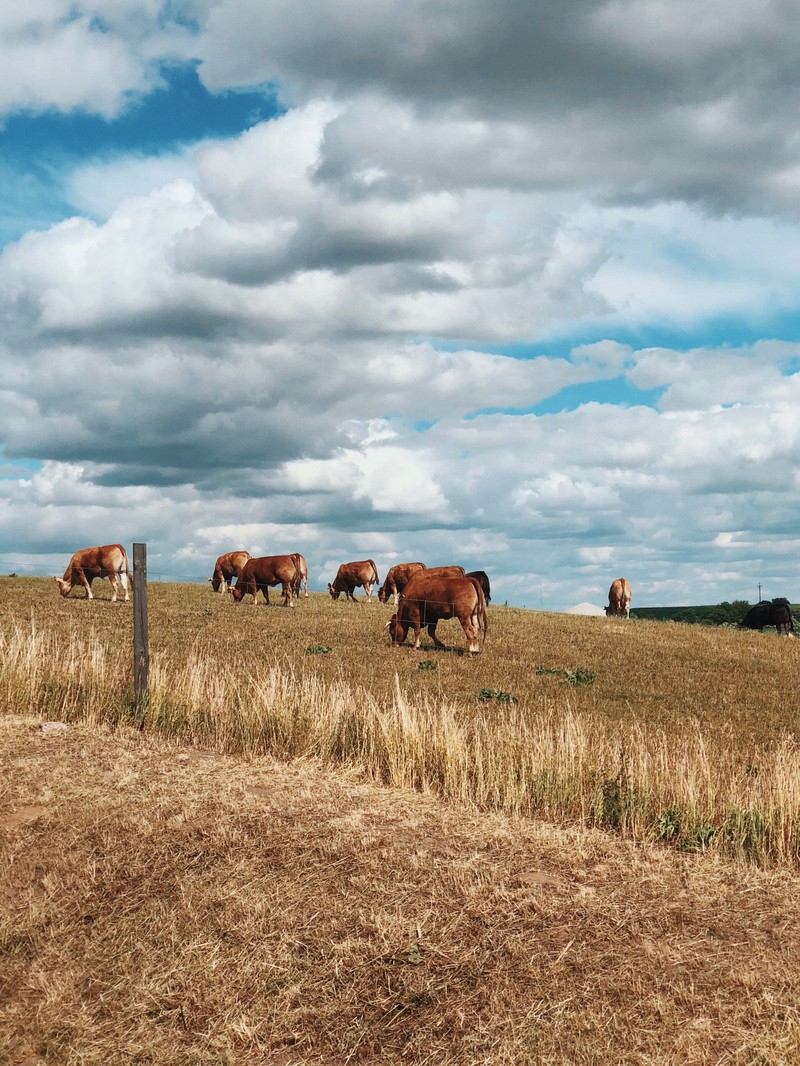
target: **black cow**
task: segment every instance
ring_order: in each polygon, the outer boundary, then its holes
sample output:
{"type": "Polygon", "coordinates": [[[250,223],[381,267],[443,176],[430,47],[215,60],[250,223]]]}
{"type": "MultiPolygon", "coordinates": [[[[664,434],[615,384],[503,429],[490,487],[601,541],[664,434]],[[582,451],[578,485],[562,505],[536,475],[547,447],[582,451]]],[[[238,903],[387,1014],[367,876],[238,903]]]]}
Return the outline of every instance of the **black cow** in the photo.
{"type": "Polygon", "coordinates": [[[485,571],[481,570],[469,572],[465,576],[474,578],[478,580],[484,594],[485,601],[487,604],[491,601],[490,590],[490,583],[489,578],[485,571]]]}
{"type": "Polygon", "coordinates": [[[794,625],[789,600],[782,597],[771,601],[765,600],[761,601],[750,609],[739,624],[740,628],[756,629],[760,631],[766,626],[774,626],[780,635],[782,627],[787,636],[790,631],[794,632],[794,625]]]}

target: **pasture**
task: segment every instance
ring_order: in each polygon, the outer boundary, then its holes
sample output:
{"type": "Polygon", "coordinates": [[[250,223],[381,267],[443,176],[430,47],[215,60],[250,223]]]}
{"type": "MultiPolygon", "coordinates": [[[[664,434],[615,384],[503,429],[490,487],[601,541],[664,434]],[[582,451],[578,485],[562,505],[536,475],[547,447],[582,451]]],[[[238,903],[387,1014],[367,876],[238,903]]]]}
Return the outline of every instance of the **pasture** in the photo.
{"type": "Polygon", "coordinates": [[[153,698],[138,718],[131,713],[131,604],[108,602],[109,586],[98,585],[96,603],[60,599],[49,580],[2,578],[0,590],[0,1063],[332,1066],[354,1063],[519,1066],[530,1063],[793,1063],[800,1054],[800,873],[797,869],[798,769],[793,682],[800,643],[764,634],[625,620],[544,615],[490,605],[488,642],[479,657],[461,655],[465,637],[456,622],[440,623],[440,636],[455,652],[392,650],[382,632],[390,607],[347,603],[317,593],[293,610],[237,605],[203,587],[155,584],[149,590],[153,698]],[[66,721],[67,730],[48,735],[41,723],[66,721]]]}
{"type": "Polygon", "coordinates": [[[606,827],[635,840],[661,840],[675,847],[712,849],[767,865],[796,864],[800,853],[800,769],[797,758],[799,718],[795,690],[800,643],[771,634],[628,620],[544,614],[490,605],[488,639],[480,656],[464,655],[465,637],[456,621],[439,623],[448,650],[391,648],[384,628],[391,606],[331,600],[327,593],[316,593],[293,609],[238,603],[203,586],[159,584],[150,585],[151,699],[135,722],[131,709],[131,605],[104,601],[109,586],[99,583],[97,602],[59,598],[45,579],[3,578],[0,582],[0,697],[6,711],[90,724],[129,725],[228,754],[318,758],[324,765],[349,765],[383,784],[422,790],[477,809],[543,817],[561,825],[606,827]]]}

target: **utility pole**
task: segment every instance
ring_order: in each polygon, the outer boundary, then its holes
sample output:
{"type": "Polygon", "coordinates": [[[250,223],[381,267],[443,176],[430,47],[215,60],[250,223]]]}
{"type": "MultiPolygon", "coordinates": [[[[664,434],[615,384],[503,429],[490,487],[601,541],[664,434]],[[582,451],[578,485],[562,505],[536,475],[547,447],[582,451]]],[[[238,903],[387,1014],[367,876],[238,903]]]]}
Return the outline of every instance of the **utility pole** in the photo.
{"type": "Polygon", "coordinates": [[[758,584],[758,602],[760,602],[762,598],[762,586],[760,582],[758,584]]]}

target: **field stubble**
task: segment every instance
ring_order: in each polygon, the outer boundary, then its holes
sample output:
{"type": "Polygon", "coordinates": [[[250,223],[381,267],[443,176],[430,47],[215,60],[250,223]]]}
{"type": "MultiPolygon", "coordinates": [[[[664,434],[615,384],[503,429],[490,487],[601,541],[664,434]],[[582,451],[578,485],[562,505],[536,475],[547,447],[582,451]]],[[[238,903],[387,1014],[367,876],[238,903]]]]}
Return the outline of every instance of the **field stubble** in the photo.
{"type": "MultiPolygon", "coordinates": [[[[455,1066],[792,1064],[800,1059],[800,880],[793,837],[798,795],[792,686],[800,644],[773,636],[491,609],[489,640],[481,656],[390,650],[381,632],[389,608],[337,603],[317,595],[294,610],[238,607],[197,587],[151,586],[152,699],[141,719],[131,715],[131,605],[58,599],[49,583],[0,579],[0,1062],[20,1066],[146,1066],[346,1066],[361,1063],[455,1066]],[[762,819],[734,837],[731,807],[762,819]],[[70,723],[61,733],[41,729],[52,718],[70,723]]],[[[463,647],[461,630],[450,624],[440,634],[450,646],[463,647]]]]}
{"type": "Polygon", "coordinates": [[[548,819],[562,825],[602,826],[636,840],[660,840],[684,849],[717,850],[764,864],[796,864],[800,853],[800,773],[794,688],[800,643],[768,634],[643,621],[565,616],[494,606],[489,608],[489,636],[482,654],[470,658],[458,623],[439,624],[448,651],[392,649],[383,630],[390,606],[332,601],[322,593],[300,601],[296,609],[238,604],[201,586],[154,584],[149,587],[151,670],[149,702],[136,718],[131,711],[131,604],[59,598],[44,580],[0,578],[0,698],[5,712],[112,726],[131,724],[223,753],[318,759],[324,764],[350,765],[383,784],[429,791],[462,805],[548,819]]]}

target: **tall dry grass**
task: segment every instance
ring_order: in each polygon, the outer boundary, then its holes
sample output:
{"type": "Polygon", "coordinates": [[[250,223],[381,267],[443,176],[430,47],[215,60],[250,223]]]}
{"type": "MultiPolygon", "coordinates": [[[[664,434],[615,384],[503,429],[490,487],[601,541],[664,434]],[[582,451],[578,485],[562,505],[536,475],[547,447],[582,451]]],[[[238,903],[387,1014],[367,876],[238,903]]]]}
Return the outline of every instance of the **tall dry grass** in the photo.
{"type": "MultiPolygon", "coordinates": [[[[0,705],[5,711],[90,723],[131,724],[221,752],[316,758],[327,764],[345,763],[386,784],[432,792],[456,803],[561,823],[604,827],[634,839],[663,841],[679,848],[721,851],[766,865],[794,865],[800,857],[800,764],[790,683],[798,652],[793,641],[766,635],[645,622],[571,618],[498,608],[490,609],[490,635],[483,654],[474,660],[460,654],[390,649],[382,634],[388,608],[336,603],[317,595],[294,610],[236,605],[197,586],[153,586],[151,590],[151,671],[149,703],[134,715],[131,688],[130,605],[57,600],[34,580],[5,579],[0,587],[0,705]]],[[[441,634],[455,649],[464,648],[463,635],[455,624],[441,634]]]]}

